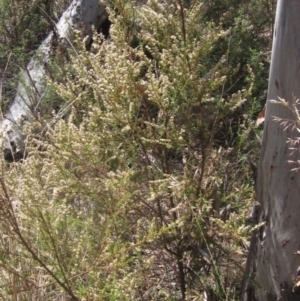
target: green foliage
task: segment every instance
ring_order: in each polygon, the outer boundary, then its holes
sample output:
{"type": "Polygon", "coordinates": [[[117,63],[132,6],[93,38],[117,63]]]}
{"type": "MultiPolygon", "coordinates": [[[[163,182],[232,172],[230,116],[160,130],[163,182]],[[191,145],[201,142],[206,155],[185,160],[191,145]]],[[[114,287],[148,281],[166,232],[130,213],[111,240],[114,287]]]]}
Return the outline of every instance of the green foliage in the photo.
{"type": "Polygon", "coordinates": [[[20,68],[25,68],[31,56],[49,32],[65,8],[69,1],[67,0],[54,1],[48,0],[0,0],[0,67],[2,71],[1,78],[2,86],[1,97],[1,108],[5,110],[16,92],[16,86],[18,79],[20,68]]]}
{"type": "Polygon", "coordinates": [[[223,141],[228,141],[230,147],[239,142],[239,128],[245,121],[245,114],[251,119],[255,119],[264,106],[267,92],[269,65],[271,51],[271,41],[273,30],[276,0],[270,0],[258,1],[254,0],[246,1],[227,0],[225,1],[214,0],[205,2],[206,9],[205,14],[206,20],[212,20],[224,29],[230,28],[231,31],[227,38],[219,41],[213,56],[218,58],[225,54],[226,63],[236,68],[236,72],[232,73],[225,84],[222,91],[225,99],[229,95],[246,87],[250,88],[251,94],[247,97],[248,101],[231,115],[228,115],[224,121],[224,128],[219,134],[219,139],[223,141]],[[230,127],[232,128],[231,134],[226,130],[230,127]]]}
{"type": "Polygon", "coordinates": [[[77,54],[70,53],[71,65],[62,81],[48,80],[65,103],[55,118],[45,121],[45,115],[27,126],[27,159],[7,166],[2,162],[0,221],[1,240],[0,245],[0,283],[2,298],[19,300],[239,300],[249,228],[245,222],[253,198],[250,168],[245,162],[250,148],[254,154],[256,145],[247,138],[251,137],[253,120],[248,112],[240,113],[246,108],[256,105],[252,93],[260,88],[252,68],[261,62],[255,48],[249,50],[242,42],[252,40],[248,22],[246,28],[239,14],[220,24],[217,19],[206,20],[210,12],[201,0],[196,0],[187,8],[179,2],[167,4],[151,1],[143,6],[136,6],[130,1],[112,1],[110,15],[112,26],[109,41],[96,36],[90,52],[86,52],[82,44],[77,42],[77,54]],[[231,126],[232,117],[238,119],[237,126],[231,126]],[[238,143],[232,143],[232,136],[238,137],[238,143]]]}

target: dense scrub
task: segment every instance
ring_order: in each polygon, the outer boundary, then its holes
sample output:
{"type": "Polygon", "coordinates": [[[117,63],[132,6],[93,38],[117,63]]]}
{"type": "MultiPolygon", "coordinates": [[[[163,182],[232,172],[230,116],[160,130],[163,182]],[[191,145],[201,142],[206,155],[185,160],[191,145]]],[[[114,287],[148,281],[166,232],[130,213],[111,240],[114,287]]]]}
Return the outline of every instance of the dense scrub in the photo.
{"type": "Polygon", "coordinates": [[[254,120],[263,103],[267,81],[273,3],[264,1],[191,1],[187,4],[176,1],[167,4],[150,1],[145,6],[136,6],[133,1],[115,1],[108,2],[111,25],[109,38],[95,37],[89,53],[80,40],[76,42],[76,53],[70,51],[68,69],[62,71],[66,77],[57,81],[58,76],[49,78],[49,89],[65,102],[53,118],[39,116],[27,128],[27,159],[7,165],[2,159],[0,242],[0,292],[3,299],[20,300],[238,300],[246,260],[250,226],[247,220],[253,202],[253,173],[250,162],[255,161],[259,146],[255,137],[254,120]],[[267,10],[271,12],[265,24],[260,17],[267,10]]]}

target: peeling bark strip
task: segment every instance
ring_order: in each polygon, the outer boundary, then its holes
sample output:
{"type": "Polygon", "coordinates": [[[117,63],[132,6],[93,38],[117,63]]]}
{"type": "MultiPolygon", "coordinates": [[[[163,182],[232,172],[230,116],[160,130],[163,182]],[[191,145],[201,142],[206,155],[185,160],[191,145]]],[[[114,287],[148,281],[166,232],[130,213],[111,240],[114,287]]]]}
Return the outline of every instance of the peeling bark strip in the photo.
{"type": "MultiPolygon", "coordinates": [[[[45,90],[43,79],[45,75],[45,66],[50,59],[51,43],[54,33],[50,32],[37,51],[35,56],[31,59],[26,69],[21,74],[21,78],[17,88],[17,94],[4,118],[0,123],[0,127],[4,137],[4,153],[6,158],[10,160],[18,159],[23,156],[24,148],[23,144],[22,129],[24,122],[33,118],[33,114],[40,102],[42,102],[45,90]]],[[[107,19],[107,14],[104,5],[98,0],[73,0],[69,7],[63,14],[56,26],[56,32],[59,39],[65,42],[64,45],[70,45],[72,29],[82,29],[84,36],[92,37],[92,25],[98,30],[107,19]]]]}
{"type": "MultiPolygon", "coordinates": [[[[279,0],[277,8],[271,63],[267,104],[264,129],[260,159],[258,169],[258,174],[256,191],[258,200],[261,205],[261,212],[258,223],[265,223],[256,238],[256,251],[248,253],[250,257],[255,256],[254,260],[250,259],[254,266],[249,270],[255,272],[254,279],[254,295],[251,300],[259,301],[280,300],[284,301],[299,300],[298,290],[296,285],[300,264],[300,256],[298,252],[300,248],[300,201],[299,197],[300,179],[300,173],[292,170],[300,165],[288,163],[288,160],[295,161],[299,158],[299,150],[292,153],[289,148],[288,139],[295,139],[300,136],[296,128],[296,115],[291,109],[295,104],[295,99],[300,99],[300,1],[292,0],[279,0]],[[288,103],[277,104],[271,101],[283,98],[288,103]],[[274,116],[280,118],[281,122],[274,120],[274,116]]],[[[248,300],[244,294],[243,300],[248,300]]]]}

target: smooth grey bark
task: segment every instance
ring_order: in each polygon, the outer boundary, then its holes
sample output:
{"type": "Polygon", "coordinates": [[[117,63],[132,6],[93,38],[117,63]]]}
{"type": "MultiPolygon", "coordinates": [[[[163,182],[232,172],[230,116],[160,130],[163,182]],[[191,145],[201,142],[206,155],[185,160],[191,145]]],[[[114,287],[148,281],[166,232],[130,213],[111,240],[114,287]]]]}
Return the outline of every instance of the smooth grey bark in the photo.
{"type": "Polygon", "coordinates": [[[287,161],[298,161],[300,151],[292,152],[287,139],[296,139],[300,136],[296,128],[296,116],[292,109],[296,99],[300,98],[300,0],[279,0],[277,7],[273,41],[268,93],[263,137],[256,184],[256,193],[260,208],[258,223],[266,223],[253,233],[255,241],[251,243],[248,261],[249,265],[247,278],[244,288],[242,301],[300,300],[299,293],[295,285],[300,270],[300,256],[296,254],[300,247],[300,174],[292,169],[300,166],[287,161]],[[271,100],[278,100],[280,96],[289,105],[277,104],[271,100]],[[276,121],[274,117],[280,118],[282,122],[276,121]]]}
{"type": "MultiPolygon", "coordinates": [[[[21,79],[18,84],[16,96],[9,108],[0,124],[0,129],[3,134],[3,144],[4,152],[6,157],[10,156],[15,157],[22,156],[24,151],[22,128],[24,122],[31,120],[37,107],[43,100],[45,90],[44,79],[46,72],[46,66],[50,59],[52,41],[54,34],[52,31],[43,42],[38,49],[35,56],[31,59],[26,69],[21,72],[21,79]]],[[[84,36],[92,36],[92,26],[98,29],[107,18],[107,14],[104,5],[98,0],[73,0],[56,25],[56,33],[60,42],[69,47],[72,39],[72,29],[80,29],[84,36]]]]}

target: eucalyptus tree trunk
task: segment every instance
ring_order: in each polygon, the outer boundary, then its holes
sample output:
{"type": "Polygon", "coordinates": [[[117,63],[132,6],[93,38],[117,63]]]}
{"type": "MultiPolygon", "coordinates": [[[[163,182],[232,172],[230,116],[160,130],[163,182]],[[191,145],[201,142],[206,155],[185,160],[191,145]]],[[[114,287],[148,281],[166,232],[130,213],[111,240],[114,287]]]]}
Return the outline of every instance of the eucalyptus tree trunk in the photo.
{"type": "Polygon", "coordinates": [[[100,0],[73,0],[58,22],[55,26],[55,32],[50,32],[38,49],[35,55],[31,59],[26,69],[21,72],[17,89],[17,93],[8,110],[4,115],[2,121],[0,121],[0,129],[3,135],[3,145],[5,158],[9,160],[15,160],[23,156],[24,150],[24,138],[22,133],[22,129],[25,122],[30,121],[34,118],[35,111],[43,100],[46,87],[44,82],[44,78],[46,74],[46,67],[50,60],[54,39],[56,39],[55,43],[60,43],[69,48],[72,42],[72,30],[77,29],[81,31],[83,36],[89,36],[91,40],[92,30],[92,25],[97,31],[107,19],[107,13],[104,6],[100,0]]]}
{"type": "Polygon", "coordinates": [[[300,121],[297,116],[297,101],[300,97],[300,0],[279,0],[277,7],[273,44],[264,130],[258,170],[256,193],[260,208],[256,213],[258,222],[264,224],[253,234],[248,261],[248,274],[244,284],[242,300],[270,301],[300,300],[299,292],[300,288],[300,235],[300,174],[296,169],[300,167],[299,162],[295,163],[299,158],[299,144],[291,145],[290,141],[297,141],[300,134],[297,129],[297,121],[300,121]]]}

